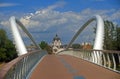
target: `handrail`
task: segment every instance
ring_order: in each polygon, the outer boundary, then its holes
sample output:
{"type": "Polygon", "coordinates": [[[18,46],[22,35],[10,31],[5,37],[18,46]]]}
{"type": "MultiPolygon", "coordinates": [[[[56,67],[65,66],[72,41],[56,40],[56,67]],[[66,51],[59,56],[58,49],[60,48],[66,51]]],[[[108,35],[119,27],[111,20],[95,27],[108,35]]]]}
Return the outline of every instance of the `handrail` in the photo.
{"type": "Polygon", "coordinates": [[[37,50],[36,51],[30,52],[21,56],[18,57],[5,65],[0,71],[0,79],[23,79],[24,78],[25,79],[29,73],[29,72],[36,63],[47,53],[45,51],[37,50]]]}
{"type": "Polygon", "coordinates": [[[120,73],[120,51],[108,50],[97,50],[91,49],[91,50],[77,49],[67,49],[69,50],[65,50],[58,53],[59,55],[64,54],[65,54],[77,57],[87,61],[91,62],[95,64],[106,68],[116,72],[120,73]],[[101,56],[100,57],[95,54],[97,54],[98,52],[100,54],[101,52],[101,56]],[[95,55],[97,56],[96,58],[101,59],[99,60],[94,60],[95,58],[95,55]]]}

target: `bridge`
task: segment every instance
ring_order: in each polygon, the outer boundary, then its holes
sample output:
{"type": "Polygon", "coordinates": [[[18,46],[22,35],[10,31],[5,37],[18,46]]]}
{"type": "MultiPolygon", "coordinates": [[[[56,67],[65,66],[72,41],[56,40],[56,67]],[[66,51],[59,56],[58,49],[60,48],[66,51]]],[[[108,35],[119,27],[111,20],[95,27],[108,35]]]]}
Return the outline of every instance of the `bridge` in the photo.
{"type": "Polygon", "coordinates": [[[118,68],[120,65],[120,52],[118,51],[113,51],[105,50],[103,49],[104,39],[104,23],[102,18],[98,15],[97,15],[90,19],[78,30],[78,31],[73,37],[72,39],[66,48],[57,52],[55,55],[49,55],[45,50],[41,50],[41,49],[36,43],[33,37],[32,36],[24,26],[21,22],[14,17],[11,17],[10,20],[12,32],[15,44],[16,44],[16,48],[18,52],[19,57],[18,57],[7,64],[0,70],[0,79],[120,79],[120,69],[118,68]],[[69,49],[69,48],[81,32],[93,21],[96,21],[97,23],[97,29],[94,46],[93,45],[93,49],[89,50],[75,49],[69,49]],[[28,51],[27,50],[19,32],[18,27],[17,28],[18,24],[22,29],[28,36],[36,47],[36,50],[30,52],[28,51]]]}

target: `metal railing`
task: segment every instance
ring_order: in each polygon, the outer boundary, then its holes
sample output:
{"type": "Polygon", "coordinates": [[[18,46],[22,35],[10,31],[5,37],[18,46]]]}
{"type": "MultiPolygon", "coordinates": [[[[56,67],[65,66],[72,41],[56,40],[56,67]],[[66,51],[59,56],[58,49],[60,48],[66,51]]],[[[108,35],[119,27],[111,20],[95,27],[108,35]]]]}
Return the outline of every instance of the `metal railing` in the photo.
{"type": "Polygon", "coordinates": [[[76,50],[78,49],[74,50],[72,49],[70,50],[65,50],[58,53],[59,55],[64,54],[65,54],[77,57],[85,60],[93,63],[98,65],[109,69],[116,72],[120,73],[120,51],[115,51],[101,50],[76,50]],[[96,59],[97,57],[97,61],[96,59]]]}
{"type": "Polygon", "coordinates": [[[32,69],[40,60],[46,53],[47,55],[47,52],[46,51],[42,51],[38,50],[38,51],[31,52],[24,55],[20,56],[7,64],[6,66],[5,64],[5,68],[4,66],[0,71],[0,79],[27,79],[27,78],[30,73],[32,69]]]}

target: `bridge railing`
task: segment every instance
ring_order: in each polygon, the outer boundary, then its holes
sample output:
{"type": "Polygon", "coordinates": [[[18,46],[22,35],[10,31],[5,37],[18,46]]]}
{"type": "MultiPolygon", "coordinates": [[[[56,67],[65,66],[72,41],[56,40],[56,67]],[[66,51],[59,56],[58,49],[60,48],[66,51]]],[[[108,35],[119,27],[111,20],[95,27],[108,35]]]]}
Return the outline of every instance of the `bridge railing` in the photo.
{"type": "Polygon", "coordinates": [[[20,56],[7,64],[0,70],[0,79],[27,79],[29,76],[33,68],[40,60],[46,53],[47,55],[47,52],[46,51],[42,51],[38,50],[38,51],[31,52],[24,55],[20,56]]]}
{"type": "Polygon", "coordinates": [[[77,50],[70,49],[72,50],[68,49],[70,50],[66,50],[59,52],[60,56],[61,54],[65,54],[77,57],[85,60],[93,63],[98,65],[109,69],[116,72],[120,73],[120,51],[115,51],[101,50],[82,50],[78,49],[80,50],[76,49],[77,50]],[[97,57],[97,61],[96,59],[97,57]]]}

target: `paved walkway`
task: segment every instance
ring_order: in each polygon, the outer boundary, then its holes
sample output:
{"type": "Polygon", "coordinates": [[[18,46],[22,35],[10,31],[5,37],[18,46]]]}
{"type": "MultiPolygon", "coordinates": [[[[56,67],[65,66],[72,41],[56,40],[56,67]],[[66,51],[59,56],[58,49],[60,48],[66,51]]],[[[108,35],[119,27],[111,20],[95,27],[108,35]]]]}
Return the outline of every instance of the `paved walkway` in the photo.
{"type": "Polygon", "coordinates": [[[47,55],[38,65],[32,73],[31,77],[29,78],[32,79],[120,79],[120,74],[116,73],[113,72],[104,68],[93,64],[86,61],[82,60],[81,59],[70,56],[64,55],[59,56],[55,55],[47,55]]]}

